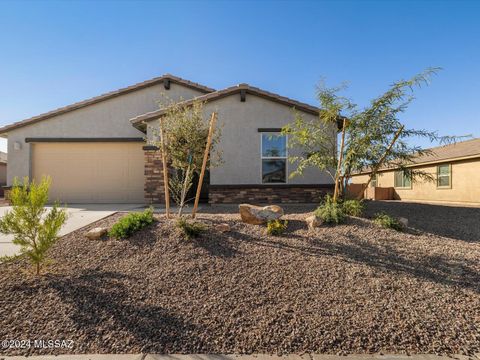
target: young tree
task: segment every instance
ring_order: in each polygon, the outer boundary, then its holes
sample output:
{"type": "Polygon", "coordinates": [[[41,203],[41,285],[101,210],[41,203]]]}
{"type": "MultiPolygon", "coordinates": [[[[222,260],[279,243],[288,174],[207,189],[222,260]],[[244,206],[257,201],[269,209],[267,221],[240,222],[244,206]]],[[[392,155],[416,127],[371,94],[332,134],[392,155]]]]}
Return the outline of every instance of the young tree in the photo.
{"type": "MultiPolygon", "coordinates": [[[[174,174],[169,181],[170,192],[173,199],[179,207],[179,216],[181,215],[187,201],[187,195],[193,183],[193,179],[194,175],[199,173],[201,169],[209,131],[209,124],[204,118],[204,103],[195,100],[192,105],[185,105],[174,103],[169,106],[165,115],[161,120],[164,134],[164,145],[168,158],[169,163],[174,170],[174,174]]],[[[209,166],[213,166],[221,160],[221,154],[214,149],[218,143],[220,136],[220,131],[217,127],[213,133],[211,150],[215,155],[213,159],[210,157],[209,166]]]]}
{"type": "Polygon", "coordinates": [[[289,136],[289,147],[297,147],[303,150],[301,155],[293,157],[289,160],[297,165],[297,169],[292,176],[302,174],[305,168],[313,166],[326,171],[335,182],[334,202],[342,193],[352,174],[367,169],[371,170],[369,180],[363,185],[365,189],[381,167],[388,166],[407,170],[412,179],[423,178],[431,181],[432,176],[423,171],[406,167],[413,162],[415,157],[430,154],[429,150],[410,145],[408,140],[414,138],[425,138],[443,143],[454,141],[457,137],[441,137],[434,131],[407,129],[400,119],[400,115],[405,112],[409,105],[414,99],[413,92],[414,88],[429,84],[430,78],[440,69],[432,67],[410,79],[396,82],[382,95],[372,100],[369,106],[361,109],[347,98],[339,95],[340,90],[345,90],[345,86],[329,88],[323,85],[319,86],[317,94],[321,109],[318,119],[312,122],[306,121],[297,113],[293,123],[286,126],[282,131],[289,136]],[[342,130],[342,140],[340,149],[336,149],[336,136],[332,136],[332,128],[337,126],[342,130]]]}
{"type": "Polygon", "coordinates": [[[49,178],[43,178],[38,185],[34,180],[30,183],[27,177],[23,180],[23,185],[19,183],[18,179],[15,179],[10,195],[13,209],[5,214],[0,220],[0,232],[4,234],[14,234],[13,243],[20,246],[20,252],[28,257],[35,266],[37,275],[40,275],[40,266],[44,261],[47,250],[54,244],[58,237],[58,233],[64,223],[65,223],[67,216],[65,209],[59,209],[58,204],[54,204],[49,212],[45,206],[48,200],[48,194],[51,181],[49,178]]]}

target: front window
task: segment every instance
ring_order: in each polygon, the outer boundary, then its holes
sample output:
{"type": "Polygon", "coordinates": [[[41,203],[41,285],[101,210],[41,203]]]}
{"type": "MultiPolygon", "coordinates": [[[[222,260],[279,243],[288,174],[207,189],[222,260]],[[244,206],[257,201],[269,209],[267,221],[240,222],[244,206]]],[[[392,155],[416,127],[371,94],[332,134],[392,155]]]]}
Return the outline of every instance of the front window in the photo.
{"type": "Polygon", "coordinates": [[[442,188],[450,188],[451,186],[451,168],[450,164],[444,164],[446,165],[441,165],[437,166],[437,187],[442,188]]]}
{"type": "Polygon", "coordinates": [[[262,183],[286,183],[287,171],[287,155],[286,136],[282,135],[279,133],[261,133],[261,151],[262,173],[262,183]]]}
{"type": "Polygon", "coordinates": [[[412,187],[411,175],[409,171],[395,171],[394,180],[394,187],[397,188],[402,188],[411,189],[412,187]]]}
{"type": "Polygon", "coordinates": [[[370,186],[373,187],[377,187],[378,185],[378,174],[377,174],[371,179],[370,186]]]}

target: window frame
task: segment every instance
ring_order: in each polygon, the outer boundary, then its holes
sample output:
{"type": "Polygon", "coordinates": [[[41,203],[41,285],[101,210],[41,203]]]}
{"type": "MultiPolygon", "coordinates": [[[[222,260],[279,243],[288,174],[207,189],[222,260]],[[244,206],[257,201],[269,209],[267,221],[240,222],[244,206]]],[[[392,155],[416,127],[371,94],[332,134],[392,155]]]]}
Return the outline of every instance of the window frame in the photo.
{"type": "Polygon", "coordinates": [[[370,182],[370,187],[378,187],[378,173],[376,174],[375,175],[370,182]],[[372,185],[375,183],[375,186],[372,185]]]}
{"type": "Polygon", "coordinates": [[[261,131],[260,134],[260,183],[263,185],[277,185],[288,184],[288,176],[289,172],[288,163],[288,135],[283,135],[278,131],[261,131]],[[285,160],[285,182],[263,182],[263,160],[285,160]],[[277,157],[263,157],[263,135],[282,135],[285,139],[285,156],[277,157]]]}
{"type": "Polygon", "coordinates": [[[436,185],[437,189],[452,189],[452,164],[450,163],[446,164],[440,164],[436,166],[436,185]],[[439,178],[441,177],[445,177],[448,175],[444,175],[440,176],[440,171],[439,171],[441,166],[448,166],[449,172],[448,170],[449,185],[445,186],[440,186],[439,183],[439,178]]]}
{"type": "Polygon", "coordinates": [[[396,189],[400,189],[411,190],[412,188],[413,183],[411,177],[410,180],[410,185],[408,186],[404,186],[405,184],[405,170],[395,170],[394,173],[394,188],[396,189]],[[396,183],[396,174],[399,172],[403,173],[402,174],[402,186],[398,186],[396,183]]]}

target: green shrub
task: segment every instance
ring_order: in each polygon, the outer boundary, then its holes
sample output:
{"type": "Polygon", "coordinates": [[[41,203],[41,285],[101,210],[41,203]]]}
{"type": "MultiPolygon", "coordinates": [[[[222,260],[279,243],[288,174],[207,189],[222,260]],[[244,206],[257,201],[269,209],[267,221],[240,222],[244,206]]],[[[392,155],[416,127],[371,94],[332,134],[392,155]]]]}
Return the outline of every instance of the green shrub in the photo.
{"type": "Polygon", "coordinates": [[[40,275],[40,266],[45,260],[47,251],[57,240],[59,231],[67,219],[67,214],[65,209],[59,209],[58,204],[55,203],[48,212],[45,206],[48,201],[48,195],[51,182],[50,178],[43,178],[38,184],[33,181],[30,183],[28,178],[24,178],[23,185],[19,183],[18,179],[14,179],[13,187],[10,194],[10,198],[13,206],[0,220],[0,232],[4,234],[13,234],[13,244],[20,245],[20,253],[27,256],[36,268],[36,274],[40,275]]]}
{"type": "Polygon", "coordinates": [[[340,224],[344,222],[346,217],[344,210],[341,204],[337,202],[333,202],[332,196],[328,195],[325,198],[324,203],[317,208],[315,212],[315,215],[321,218],[324,223],[331,224],[340,224]]]}
{"type": "Polygon", "coordinates": [[[396,230],[397,231],[403,231],[404,227],[402,223],[401,223],[395,218],[383,212],[375,214],[374,219],[374,223],[382,227],[396,230]]]}
{"type": "Polygon", "coordinates": [[[276,220],[272,220],[268,221],[267,226],[267,234],[270,235],[277,236],[283,234],[286,230],[288,225],[288,221],[286,220],[282,221],[277,219],[276,220]]]}
{"type": "Polygon", "coordinates": [[[343,210],[346,215],[358,217],[361,216],[364,210],[364,205],[363,201],[357,200],[345,200],[342,204],[343,210]]]}
{"type": "Polygon", "coordinates": [[[193,221],[189,221],[184,217],[182,216],[177,219],[176,224],[177,228],[180,230],[184,237],[184,238],[188,240],[192,238],[195,238],[201,235],[202,232],[206,230],[206,226],[203,224],[199,222],[193,221]]]}
{"type": "Polygon", "coordinates": [[[108,234],[111,237],[119,239],[124,239],[130,237],[131,235],[154,222],[153,212],[153,208],[151,207],[140,213],[137,212],[131,213],[123,217],[114,224],[110,230],[108,234]]]}

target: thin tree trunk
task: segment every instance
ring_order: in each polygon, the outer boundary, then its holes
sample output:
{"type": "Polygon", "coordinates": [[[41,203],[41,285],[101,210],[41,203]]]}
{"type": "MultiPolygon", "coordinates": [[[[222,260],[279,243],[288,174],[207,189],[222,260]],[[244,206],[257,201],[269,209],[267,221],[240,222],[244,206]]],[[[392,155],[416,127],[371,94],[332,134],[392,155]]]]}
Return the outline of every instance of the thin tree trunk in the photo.
{"type": "Polygon", "coordinates": [[[371,174],[367,182],[367,183],[362,186],[362,190],[357,197],[357,200],[360,200],[363,196],[364,193],[371,181],[373,177],[377,172],[379,168],[383,165],[383,163],[390,152],[393,146],[397,140],[404,128],[404,125],[402,125],[395,135],[392,141],[388,147],[385,151],[380,160],[377,164],[372,170],[371,174]]]}
{"type": "Polygon", "coordinates": [[[342,164],[345,135],[346,125],[346,119],[345,117],[343,121],[342,134],[340,150],[337,167],[335,179],[335,186],[333,200],[334,203],[337,202],[339,190],[340,173],[340,169],[342,164]]]}
{"type": "Polygon", "coordinates": [[[185,203],[185,201],[187,189],[188,180],[190,175],[191,165],[189,164],[186,171],[185,176],[184,183],[182,189],[180,203],[178,215],[181,216],[185,203]]]}

